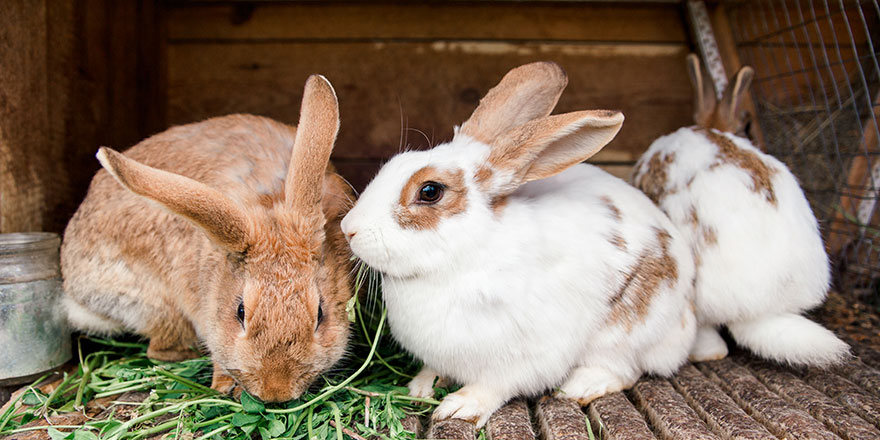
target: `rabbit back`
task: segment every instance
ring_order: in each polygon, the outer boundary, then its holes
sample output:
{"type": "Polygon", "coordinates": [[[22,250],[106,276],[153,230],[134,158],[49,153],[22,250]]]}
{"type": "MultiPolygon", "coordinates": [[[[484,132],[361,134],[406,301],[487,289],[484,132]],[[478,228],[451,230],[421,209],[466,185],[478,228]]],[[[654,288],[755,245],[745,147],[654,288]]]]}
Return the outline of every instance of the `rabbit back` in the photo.
{"type": "MultiPolygon", "coordinates": [[[[119,185],[107,171],[102,169],[94,177],[86,197],[66,229],[62,249],[65,301],[72,322],[80,328],[105,333],[128,330],[143,334],[152,332],[158,320],[170,310],[182,311],[179,327],[186,330],[194,323],[205,323],[205,319],[196,319],[204,299],[181,293],[196,291],[204,274],[198,270],[211,245],[207,237],[189,222],[151,201],[137,195],[119,185]]],[[[283,198],[284,181],[295,135],[295,128],[266,118],[248,115],[231,115],[173,128],[145,140],[126,151],[127,156],[144,164],[197,180],[219,190],[243,206],[270,205],[283,198]]],[[[194,330],[203,338],[208,331],[197,324],[194,330]]]]}
{"type": "Polygon", "coordinates": [[[822,303],[829,281],[829,263],[823,247],[817,223],[796,179],[781,161],[759,151],[746,139],[709,129],[688,127],[658,139],[649,148],[635,168],[634,182],[666,212],[692,247],[697,268],[697,307],[701,320],[710,325],[751,318],[767,312],[800,312],[822,303]]]}

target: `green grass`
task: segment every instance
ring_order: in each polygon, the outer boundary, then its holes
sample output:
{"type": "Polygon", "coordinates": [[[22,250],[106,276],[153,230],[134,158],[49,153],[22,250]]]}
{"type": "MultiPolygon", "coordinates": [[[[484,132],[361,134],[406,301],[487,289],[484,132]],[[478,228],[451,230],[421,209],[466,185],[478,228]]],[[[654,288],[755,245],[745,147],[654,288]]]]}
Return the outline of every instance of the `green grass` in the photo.
{"type": "MultiPolygon", "coordinates": [[[[403,428],[402,420],[409,415],[428,415],[439,401],[409,397],[405,386],[419,366],[390,340],[385,323],[385,312],[378,298],[378,281],[361,266],[357,272],[355,289],[367,288],[365,305],[355,296],[348,306],[349,317],[354,323],[350,354],[339,368],[322,376],[321,383],[296,400],[282,404],[265,404],[243,392],[239,401],[209,389],[212,369],[209,357],[173,363],[159,362],[146,358],[146,344],[84,337],[79,339],[78,368],[64,377],[60,385],[48,396],[31,385],[0,417],[0,436],[34,430],[46,430],[53,440],[140,439],[165,433],[169,438],[196,439],[306,439],[350,439],[356,436],[392,439],[415,438],[403,428]],[[80,426],[22,427],[35,419],[81,409],[91,400],[118,395],[128,391],[149,391],[149,398],[133,407],[137,416],[91,420],[80,426]],[[58,429],[74,429],[70,432],[62,432],[58,429]]],[[[438,389],[438,396],[444,396],[448,390],[438,389]]]]}

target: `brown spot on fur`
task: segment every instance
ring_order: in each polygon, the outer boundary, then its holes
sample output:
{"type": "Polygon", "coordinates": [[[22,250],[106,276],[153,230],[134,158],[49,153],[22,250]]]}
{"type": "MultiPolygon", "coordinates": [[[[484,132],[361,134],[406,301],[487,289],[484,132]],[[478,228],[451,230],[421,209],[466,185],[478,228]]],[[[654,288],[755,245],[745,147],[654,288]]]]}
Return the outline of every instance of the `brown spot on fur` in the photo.
{"type": "Polygon", "coordinates": [[[697,211],[695,206],[690,206],[686,219],[688,224],[695,228],[699,225],[699,219],[697,211]]]}
{"type": "Polygon", "coordinates": [[[609,240],[610,243],[622,251],[626,251],[627,247],[627,243],[625,239],[617,232],[612,234],[609,240]]]}
{"type": "Polygon", "coordinates": [[[701,231],[704,243],[708,245],[712,245],[717,244],[718,239],[717,236],[717,231],[712,227],[702,227],[701,231]]]}
{"type": "Polygon", "coordinates": [[[618,221],[622,220],[622,215],[620,209],[615,205],[610,197],[604,195],[600,197],[600,200],[605,207],[609,210],[614,220],[618,221]]]}
{"type": "Polygon", "coordinates": [[[495,197],[490,201],[490,208],[492,209],[493,213],[496,217],[499,217],[505,206],[508,204],[509,200],[508,196],[507,195],[495,197]]]}
{"type": "Polygon", "coordinates": [[[671,152],[665,155],[658,152],[653,155],[649,160],[645,172],[639,175],[635,183],[637,187],[643,191],[655,204],[659,204],[665,196],[675,191],[666,188],[667,180],[667,170],[669,166],[675,159],[675,153],[671,152]]]}
{"type": "Polygon", "coordinates": [[[648,313],[650,304],[664,282],[671,286],[678,278],[678,272],[677,263],[669,252],[669,244],[672,236],[663,229],[655,228],[657,245],[647,248],[641,255],[619,290],[610,300],[611,308],[607,319],[610,324],[621,324],[625,326],[627,331],[631,331],[634,325],[644,320],[648,313]]]}
{"type": "Polygon", "coordinates": [[[494,173],[490,167],[486,166],[479,167],[474,175],[474,181],[484,192],[489,190],[492,177],[494,173]]]}
{"type": "Polygon", "coordinates": [[[449,170],[440,170],[431,166],[426,166],[413,174],[403,188],[399,198],[399,204],[395,210],[394,215],[399,225],[404,228],[422,230],[435,228],[442,218],[448,218],[465,211],[467,204],[467,191],[464,180],[464,173],[461,169],[449,170]],[[427,182],[435,182],[444,186],[444,195],[438,202],[431,204],[417,203],[417,196],[421,186],[427,182]]]}
{"type": "Polygon", "coordinates": [[[744,170],[751,178],[753,191],[764,195],[768,203],[775,206],[777,203],[775,193],[771,181],[776,171],[763,162],[755,152],[740,148],[729,138],[716,131],[698,127],[694,130],[702,134],[718,147],[718,159],[721,164],[730,164],[744,170]]]}

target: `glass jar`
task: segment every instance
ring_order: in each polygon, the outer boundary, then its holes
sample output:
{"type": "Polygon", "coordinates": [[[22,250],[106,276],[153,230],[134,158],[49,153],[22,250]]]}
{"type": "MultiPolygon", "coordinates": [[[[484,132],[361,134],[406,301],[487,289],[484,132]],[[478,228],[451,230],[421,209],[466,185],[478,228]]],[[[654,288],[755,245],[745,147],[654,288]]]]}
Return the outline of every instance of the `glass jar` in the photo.
{"type": "Polygon", "coordinates": [[[27,382],[39,375],[63,364],[71,358],[70,332],[67,326],[65,314],[60,306],[62,290],[59,253],[60,237],[53,233],[12,233],[0,235],[0,385],[12,385],[27,382]]]}

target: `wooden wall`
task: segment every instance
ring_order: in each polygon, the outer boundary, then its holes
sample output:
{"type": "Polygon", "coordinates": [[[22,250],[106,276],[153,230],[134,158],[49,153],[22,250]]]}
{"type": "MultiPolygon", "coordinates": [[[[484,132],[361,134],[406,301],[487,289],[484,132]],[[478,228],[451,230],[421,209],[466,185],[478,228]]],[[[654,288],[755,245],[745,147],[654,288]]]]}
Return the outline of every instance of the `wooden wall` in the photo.
{"type": "Polygon", "coordinates": [[[324,74],[336,87],[340,101],[342,125],[334,159],[339,170],[361,189],[383,160],[402,148],[422,148],[451,138],[452,127],[466,119],[482,95],[512,67],[536,60],[554,60],[566,68],[571,81],[558,106],[558,112],[595,108],[623,109],[627,120],[618,138],[594,159],[618,174],[627,174],[631,164],[654,138],[691,121],[691,94],[682,59],[690,51],[681,5],[653,3],[540,2],[328,3],[233,3],[221,4],[175,3],[167,10],[168,123],[176,124],[234,112],[258,113],[295,124],[305,78],[314,71],[324,74]]]}
{"type": "Polygon", "coordinates": [[[85,0],[71,1],[5,0],[0,15],[0,232],[35,231],[61,231],[83,197],[90,179],[99,166],[93,155],[101,145],[130,146],[148,134],[164,128],[163,106],[159,105],[158,83],[153,78],[157,76],[159,8],[149,1],[85,0]]]}
{"type": "Polygon", "coordinates": [[[691,121],[691,92],[682,60],[691,49],[680,2],[290,2],[99,0],[8,0],[0,17],[0,195],[0,233],[21,230],[61,230],[85,193],[89,180],[98,166],[93,154],[101,144],[123,149],[166,127],[235,112],[249,112],[291,123],[297,122],[303,84],[309,73],[323,73],[335,86],[340,100],[342,125],[333,161],[358,189],[362,189],[384,160],[402,148],[422,148],[451,138],[452,127],[468,117],[482,95],[512,67],[536,60],[555,60],[566,69],[571,79],[556,111],[602,108],[622,109],[627,119],[619,137],[592,160],[623,176],[651,140],[691,121]]]}

